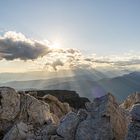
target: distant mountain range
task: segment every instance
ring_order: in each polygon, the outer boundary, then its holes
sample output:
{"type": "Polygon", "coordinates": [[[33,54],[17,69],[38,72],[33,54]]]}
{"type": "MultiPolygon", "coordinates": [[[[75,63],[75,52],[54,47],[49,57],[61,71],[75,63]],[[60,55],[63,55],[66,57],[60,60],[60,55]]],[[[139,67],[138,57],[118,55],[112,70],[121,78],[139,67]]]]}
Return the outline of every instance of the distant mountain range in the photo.
{"type": "Polygon", "coordinates": [[[103,74],[102,74],[98,72],[94,73],[87,72],[81,73],[83,72],[78,73],[74,72],[76,73],[75,75],[71,75],[64,77],[65,76],[62,77],[58,76],[47,79],[31,80],[19,81],[13,81],[2,83],[1,82],[0,86],[9,86],[14,88],[18,90],[37,89],[47,89],[52,90],[56,89],[65,90],[73,90],[77,91],[80,95],[81,96],[87,97],[90,99],[92,99],[94,97],[102,96],[108,92],[110,92],[116,96],[120,101],[124,99],[129,94],[134,93],[132,92],[140,91],[140,72],[133,72],[128,74],[124,74],[124,75],[111,78],[109,78],[103,74]]]}
{"type": "Polygon", "coordinates": [[[52,79],[58,77],[56,78],[71,77],[76,76],[85,75],[89,77],[93,77],[91,78],[95,80],[93,81],[95,81],[105,78],[111,78],[122,75],[126,73],[129,73],[129,71],[120,70],[116,70],[100,69],[89,69],[75,68],[77,69],[67,70],[63,70],[50,72],[46,71],[35,71],[19,73],[0,73],[0,83],[8,82],[13,81],[26,81],[31,80],[46,79],[44,80],[48,79],[52,79]]]}
{"type": "Polygon", "coordinates": [[[132,73],[117,77],[113,78],[109,78],[100,80],[98,82],[105,90],[112,93],[120,100],[124,99],[125,98],[130,94],[134,93],[135,92],[140,92],[140,72],[132,72],[132,73]]]}

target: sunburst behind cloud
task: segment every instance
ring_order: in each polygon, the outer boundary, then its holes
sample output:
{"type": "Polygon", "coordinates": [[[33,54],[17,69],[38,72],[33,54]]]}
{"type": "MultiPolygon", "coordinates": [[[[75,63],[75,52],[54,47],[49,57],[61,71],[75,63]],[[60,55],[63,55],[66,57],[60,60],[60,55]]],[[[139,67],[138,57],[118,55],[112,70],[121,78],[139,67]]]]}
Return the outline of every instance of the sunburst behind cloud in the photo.
{"type": "Polygon", "coordinates": [[[91,53],[91,55],[87,56],[84,55],[80,50],[73,48],[68,48],[64,47],[59,44],[51,42],[47,40],[43,41],[32,39],[27,37],[23,34],[12,31],[7,31],[9,32],[5,32],[3,36],[0,36],[0,60],[1,66],[5,62],[11,65],[8,66],[13,68],[11,69],[14,69],[14,64],[18,64],[18,63],[22,64],[23,68],[22,67],[23,70],[28,68],[29,71],[29,69],[44,70],[55,71],[63,69],[77,69],[75,68],[93,69],[98,67],[102,68],[105,67],[112,68],[131,69],[135,68],[136,70],[140,68],[140,55],[139,53],[131,52],[126,52],[126,53],[122,55],[99,56],[95,54],[91,53]]]}

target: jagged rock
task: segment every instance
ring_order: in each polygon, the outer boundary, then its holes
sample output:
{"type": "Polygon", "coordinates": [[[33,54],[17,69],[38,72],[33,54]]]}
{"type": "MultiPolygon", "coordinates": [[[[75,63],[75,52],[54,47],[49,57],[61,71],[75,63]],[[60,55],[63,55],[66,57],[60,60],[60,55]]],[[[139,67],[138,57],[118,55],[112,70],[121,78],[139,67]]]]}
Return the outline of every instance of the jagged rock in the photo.
{"type": "Polygon", "coordinates": [[[65,117],[60,123],[57,130],[58,135],[62,136],[64,139],[69,140],[100,140],[104,139],[109,140],[115,139],[124,140],[127,128],[127,122],[125,119],[124,113],[119,107],[119,106],[115,100],[115,98],[110,94],[107,95],[100,98],[98,98],[93,101],[93,103],[88,103],[87,106],[87,111],[85,110],[79,110],[79,112],[77,114],[72,112],[66,115],[65,117]]]}
{"type": "Polygon", "coordinates": [[[78,126],[75,138],[77,140],[104,140],[102,139],[109,140],[116,139],[120,140],[124,140],[127,128],[127,123],[124,116],[115,99],[111,94],[109,94],[102,97],[96,99],[91,103],[87,104],[87,110],[89,113],[87,118],[78,125],[80,126],[78,126]]]}
{"type": "Polygon", "coordinates": [[[48,104],[42,101],[38,100],[32,96],[24,94],[22,95],[21,96],[21,113],[20,117],[22,118],[25,114],[25,118],[24,119],[29,122],[35,123],[39,123],[41,125],[45,123],[46,123],[51,120],[53,123],[54,121],[52,114],[50,113],[50,109],[48,104]]]}
{"type": "Polygon", "coordinates": [[[68,140],[73,140],[75,135],[75,132],[80,120],[79,119],[79,118],[76,113],[72,112],[71,112],[67,114],[61,121],[58,127],[57,132],[57,133],[65,139],[68,140]]]}
{"type": "Polygon", "coordinates": [[[21,122],[19,123],[14,125],[8,133],[4,136],[3,140],[23,140],[27,138],[28,128],[28,127],[25,123],[21,122]]]}
{"type": "MultiPolygon", "coordinates": [[[[28,92],[28,94],[35,97],[36,98],[38,98],[37,93],[36,91],[31,91],[33,92],[28,92]]],[[[21,94],[26,93],[22,91],[23,92],[18,92],[21,94]]]]}
{"type": "Polygon", "coordinates": [[[140,93],[135,93],[127,97],[127,99],[119,106],[125,109],[130,110],[131,108],[134,104],[139,102],[140,104],[140,93]]]}
{"type": "Polygon", "coordinates": [[[50,95],[55,96],[60,102],[64,103],[64,102],[68,103],[71,107],[77,110],[81,108],[85,108],[85,104],[86,102],[90,102],[88,98],[82,97],[79,96],[75,91],[61,90],[37,90],[33,91],[24,91],[29,94],[30,94],[35,97],[38,98],[42,97],[49,94],[50,95]]]}
{"type": "Polygon", "coordinates": [[[16,92],[14,89],[6,87],[0,87],[0,139],[2,139],[7,131],[9,131],[9,129],[13,126],[14,122],[15,121],[17,116],[20,111],[20,97],[16,92]]]}
{"type": "Polygon", "coordinates": [[[50,111],[54,114],[60,119],[62,118],[60,117],[62,117],[72,110],[69,105],[68,103],[61,103],[55,96],[49,95],[45,95],[43,98],[44,101],[49,104],[50,108],[50,111]]]}
{"type": "Polygon", "coordinates": [[[6,120],[10,122],[11,121],[20,120],[29,121],[29,122],[42,124],[50,120],[53,121],[54,121],[51,113],[50,112],[50,108],[48,104],[40,100],[38,100],[32,96],[31,96],[27,94],[21,94],[19,95],[14,89],[6,87],[1,87],[0,90],[0,120],[6,120]]]}
{"type": "Polygon", "coordinates": [[[1,87],[0,90],[0,120],[5,120],[10,121],[14,119],[15,119],[15,118],[19,112],[20,110],[20,98],[19,94],[17,94],[15,90],[11,88],[5,87],[1,87]]]}
{"type": "Polygon", "coordinates": [[[140,104],[134,104],[132,107],[131,112],[130,110],[131,117],[131,121],[128,128],[128,133],[126,139],[127,140],[140,140],[140,104]]]}
{"type": "MultiPolygon", "coordinates": [[[[38,125],[48,124],[53,123],[58,123],[59,120],[58,119],[56,115],[51,113],[49,105],[43,101],[37,99],[27,94],[18,94],[14,89],[6,87],[1,87],[0,90],[0,135],[1,139],[3,138],[6,133],[7,133],[10,129],[12,133],[17,133],[14,131],[18,131],[14,128],[16,127],[14,124],[21,121],[25,123],[31,124],[35,126],[38,125]],[[12,126],[14,125],[14,127],[12,126]]],[[[22,124],[18,124],[19,128],[21,125],[22,124]]]]}
{"type": "Polygon", "coordinates": [[[63,98],[61,93],[57,98],[51,95],[47,95],[43,97],[38,97],[38,93],[35,93],[32,95],[22,93],[18,94],[14,89],[6,87],[2,87],[0,90],[0,139],[7,140],[24,140],[22,139],[31,140],[124,140],[126,136],[126,140],[140,140],[140,112],[139,93],[129,97],[123,104],[119,106],[114,97],[110,94],[97,98],[93,102],[89,102],[84,105],[84,109],[79,109],[79,108],[85,101],[81,103],[79,96],[75,95],[73,99],[71,94],[63,98]],[[74,110],[76,112],[70,112],[71,110],[70,106],[66,103],[62,103],[58,100],[59,98],[67,100],[70,99],[71,105],[80,111],[74,110]],[[131,113],[131,121],[128,128],[128,123],[127,116],[130,116],[131,113]],[[75,106],[78,105],[78,107],[75,106]]]}

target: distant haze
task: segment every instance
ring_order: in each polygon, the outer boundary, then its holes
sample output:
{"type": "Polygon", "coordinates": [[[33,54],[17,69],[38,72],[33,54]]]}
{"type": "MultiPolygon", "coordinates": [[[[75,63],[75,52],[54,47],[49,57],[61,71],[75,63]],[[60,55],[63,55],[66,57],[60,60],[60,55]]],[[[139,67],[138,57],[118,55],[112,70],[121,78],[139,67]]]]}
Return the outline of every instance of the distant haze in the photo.
{"type": "Polygon", "coordinates": [[[129,95],[135,92],[140,92],[140,72],[134,72],[127,74],[122,75],[114,77],[108,77],[107,75],[99,73],[94,71],[94,73],[86,72],[85,73],[81,72],[78,74],[75,70],[76,75],[63,76],[61,75],[63,77],[51,77],[48,79],[44,79],[20,81],[21,77],[21,75],[17,75],[19,80],[18,81],[4,82],[0,84],[0,86],[9,86],[14,88],[18,90],[53,90],[57,89],[62,90],[73,90],[79,93],[81,97],[82,96],[87,97],[91,100],[95,97],[99,97],[109,92],[115,95],[119,101],[121,101],[129,95]]]}

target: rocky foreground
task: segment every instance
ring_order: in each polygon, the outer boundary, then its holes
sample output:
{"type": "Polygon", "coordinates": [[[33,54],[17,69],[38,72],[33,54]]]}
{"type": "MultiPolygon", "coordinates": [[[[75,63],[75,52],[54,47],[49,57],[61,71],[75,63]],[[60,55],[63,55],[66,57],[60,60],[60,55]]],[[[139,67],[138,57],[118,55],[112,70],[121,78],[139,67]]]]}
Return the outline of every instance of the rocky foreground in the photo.
{"type": "MultiPolygon", "coordinates": [[[[0,90],[0,139],[5,140],[140,140],[140,94],[136,93],[129,96],[120,106],[117,102],[114,96],[110,94],[95,99],[91,102],[87,99],[80,98],[79,96],[73,99],[69,97],[69,103],[61,102],[58,98],[50,94],[48,94],[38,97],[37,93],[33,92],[16,92],[14,89],[6,87],[1,87],[0,90]],[[73,102],[77,102],[78,108],[73,102]],[[72,102],[70,102],[70,99],[74,101],[72,102]],[[82,106],[84,102],[85,106],[82,106]]],[[[65,100],[63,96],[63,101],[65,100]]]]}

